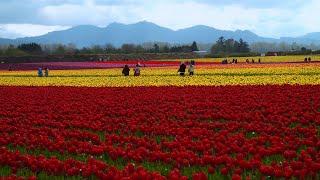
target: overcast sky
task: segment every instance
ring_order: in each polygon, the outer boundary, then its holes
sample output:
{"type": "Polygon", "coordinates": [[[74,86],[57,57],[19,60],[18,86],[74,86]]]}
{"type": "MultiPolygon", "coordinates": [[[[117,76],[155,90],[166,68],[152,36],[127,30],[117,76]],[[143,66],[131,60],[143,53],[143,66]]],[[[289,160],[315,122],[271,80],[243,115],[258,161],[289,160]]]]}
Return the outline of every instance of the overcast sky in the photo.
{"type": "Polygon", "coordinates": [[[51,31],[65,29],[72,26],[89,24],[104,27],[113,22],[127,23],[133,23],[144,20],[152,22],[175,30],[188,27],[195,25],[206,25],[225,30],[250,30],[259,35],[269,37],[292,36],[297,36],[312,32],[320,32],[320,19],[319,14],[320,4],[320,0],[0,0],[0,37],[7,38],[11,38],[41,35],[51,31]]]}

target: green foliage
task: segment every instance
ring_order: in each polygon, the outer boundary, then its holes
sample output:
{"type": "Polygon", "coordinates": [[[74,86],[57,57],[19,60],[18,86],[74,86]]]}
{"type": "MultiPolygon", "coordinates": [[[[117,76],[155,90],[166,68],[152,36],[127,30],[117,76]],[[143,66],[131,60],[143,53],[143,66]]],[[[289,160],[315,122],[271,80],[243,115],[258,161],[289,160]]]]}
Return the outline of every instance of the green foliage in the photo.
{"type": "Polygon", "coordinates": [[[11,168],[8,166],[0,166],[0,177],[7,176],[9,176],[11,173],[11,168]]]}
{"type": "Polygon", "coordinates": [[[284,162],[285,158],[284,159],[283,155],[279,154],[274,155],[268,156],[263,158],[262,161],[265,165],[271,165],[273,161],[274,162],[278,164],[284,162]]]}
{"type": "Polygon", "coordinates": [[[223,54],[240,53],[249,53],[250,51],[248,43],[240,39],[239,42],[233,39],[224,39],[224,37],[220,37],[217,41],[211,48],[211,53],[214,54],[223,54]]]}
{"type": "Polygon", "coordinates": [[[194,41],[191,46],[191,50],[194,51],[199,51],[199,49],[196,42],[194,41]]]}
{"type": "Polygon", "coordinates": [[[25,52],[29,54],[40,54],[42,53],[42,49],[40,45],[35,43],[29,43],[27,44],[21,44],[16,48],[18,49],[25,52]]]}
{"type": "Polygon", "coordinates": [[[4,51],[4,55],[7,56],[23,56],[28,55],[27,53],[21,50],[16,48],[12,45],[11,45],[4,51]]]}
{"type": "MultiPolygon", "coordinates": [[[[114,46],[109,44],[105,46],[105,53],[110,54],[127,54],[138,53],[136,54],[145,53],[190,53],[194,51],[198,51],[199,50],[198,46],[196,42],[193,42],[192,45],[178,45],[169,47],[169,45],[168,44],[160,45],[157,43],[153,44],[150,48],[141,46],[143,45],[128,44],[124,44],[119,48],[114,47],[114,46]]],[[[103,52],[96,53],[98,52],[94,52],[92,49],[84,48],[80,50],[80,53],[89,54],[93,53],[98,54],[103,52]]]]}
{"type": "Polygon", "coordinates": [[[159,53],[160,52],[160,48],[158,44],[155,44],[154,47],[154,51],[155,53],[159,53]]]}

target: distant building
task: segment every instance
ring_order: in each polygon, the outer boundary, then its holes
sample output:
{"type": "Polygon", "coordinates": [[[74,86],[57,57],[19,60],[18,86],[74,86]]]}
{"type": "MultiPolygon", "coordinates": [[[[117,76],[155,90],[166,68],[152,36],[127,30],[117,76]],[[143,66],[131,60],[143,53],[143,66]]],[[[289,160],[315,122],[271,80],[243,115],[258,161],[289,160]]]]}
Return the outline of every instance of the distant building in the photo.
{"type": "Polygon", "coordinates": [[[278,56],[282,53],[280,52],[270,52],[266,53],[266,56],[278,56]]]}
{"type": "Polygon", "coordinates": [[[196,55],[204,56],[208,54],[208,52],[206,51],[194,51],[192,52],[198,54],[196,55]]]}

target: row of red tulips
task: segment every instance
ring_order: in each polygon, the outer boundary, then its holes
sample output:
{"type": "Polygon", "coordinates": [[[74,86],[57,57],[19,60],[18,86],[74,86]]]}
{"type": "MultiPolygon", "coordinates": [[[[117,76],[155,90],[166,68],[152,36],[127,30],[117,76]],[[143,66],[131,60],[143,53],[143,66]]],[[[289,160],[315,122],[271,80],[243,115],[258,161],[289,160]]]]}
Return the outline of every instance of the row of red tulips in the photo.
{"type": "MultiPolygon", "coordinates": [[[[218,172],[225,176],[233,174],[236,178],[248,172],[258,172],[265,176],[284,177],[319,177],[320,161],[320,86],[296,86],[239,86],[217,87],[147,87],[125,88],[85,88],[53,87],[0,87],[0,145],[7,148],[1,150],[0,158],[18,155],[6,150],[9,145],[15,147],[25,147],[29,150],[45,150],[78,156],[97,157],[106,155],[115,161],[120,158],[126,161],[160,163],[171,165],[175,168],[170,174],[176,176],[177,169],[196,166],[207,167],[210,174],[218,172]]],[[[25,166],[35,171],[31,164],[22,163],[17,166],[10,163],[12,159],[1,160],[1,165],[9,165],[14,168],[20,168],[25,166]]],[[[59,175],[63,174],[70,175],[67,171],[50,171],[47,167],[39,170],[59,175]]],[[[202,177],[204,172],[194,173],[194,177],[202,177]]],[[[144,170],[146,174],[161,176],[144,170]]],[[[103,173],[108,173],[110,168],[104,168],[103,173]]],[[[105,162],[101,162],[105,167],[109,167],[105,162]]],[[[76,162],[82,165],[86,162],[76,162]]],[[[122,175],[122,170],[117,170],[122,175]]],[[[36,159],[40,157],[30,156],[36,159]]]]}

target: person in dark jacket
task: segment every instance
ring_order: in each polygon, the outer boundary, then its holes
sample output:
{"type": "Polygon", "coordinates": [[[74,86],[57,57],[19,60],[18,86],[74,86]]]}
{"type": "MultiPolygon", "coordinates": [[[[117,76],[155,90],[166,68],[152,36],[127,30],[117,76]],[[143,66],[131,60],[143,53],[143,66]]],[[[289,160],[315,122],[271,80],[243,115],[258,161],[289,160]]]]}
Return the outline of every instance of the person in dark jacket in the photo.
{"type": "Polygon", "coordinates": [[[184,76],[185,75],[186,67],[185,63],[182,62],[179,68],[178,73],[181,75],[179,76],[184,76]]]}
{"type": "Polygon", "coordinates": [[[43,77],[43,71],[41,67],[39,67],[38,70],[38,77],[43,77]]]}
{"type": "Polygon", "coordinates": [[[129,76],[130,69],[128,65],[125,65],[125,66],[122,71],[122,74],[125,76],[129,76]]]}

